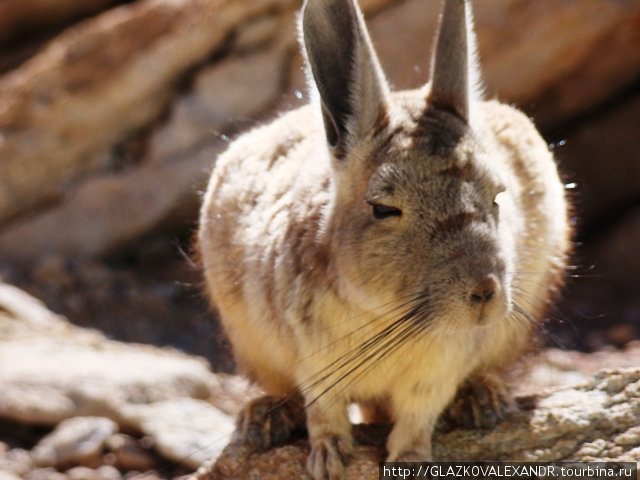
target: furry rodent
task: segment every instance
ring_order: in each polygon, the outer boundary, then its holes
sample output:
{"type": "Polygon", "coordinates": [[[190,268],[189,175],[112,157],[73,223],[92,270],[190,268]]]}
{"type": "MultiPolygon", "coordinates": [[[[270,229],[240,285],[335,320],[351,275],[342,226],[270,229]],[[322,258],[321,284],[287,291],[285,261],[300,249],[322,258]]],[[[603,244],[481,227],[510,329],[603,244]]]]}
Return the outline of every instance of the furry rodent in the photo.
{"type": "Polygon", "coordinates": [[[358,403],[368,412],[384,409],[395,424],[387,441],[388,461],[431,460],[431,436],[436,420],[449,405],[449,417],[468,417],[475,425],[488,426],[500,417],[509,401],[503,373],[525,350],[565,269],[570,231],[564,189],[551,153],[530,120],[514,108],[481,98],[469,1],[446,0],[432,60],[431,81],[421,89],[391,93],[372,47],[360,10],[354,0],[306,0],[301,15],[302,45],[306,54],[313,101],[239,137],[216,161],[201,212],[199,242],[208,292],[218,312],[240,368],[270,394],[249,404],[239,419],[236,437],[262,449],[279,442],[306,420],[311,446],[307,467],[315,479],[341,479],[352,448],[347,404],[358,403]]]}

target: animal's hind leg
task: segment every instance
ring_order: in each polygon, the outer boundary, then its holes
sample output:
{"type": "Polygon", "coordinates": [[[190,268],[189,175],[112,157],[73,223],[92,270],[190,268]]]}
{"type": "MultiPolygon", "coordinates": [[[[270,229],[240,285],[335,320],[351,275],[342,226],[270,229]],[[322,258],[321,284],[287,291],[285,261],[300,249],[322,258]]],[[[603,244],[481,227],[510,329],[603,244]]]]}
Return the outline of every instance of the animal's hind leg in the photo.
{"type": "Polygon", "coordinates": [[[299,430],[304,428],[306,421],[303,398],[297,394],[287,397],[281,397],[270,395],[266,395],[250,401],[241,412],[238,418],[234,435],[234,440],[247,444],[255,450],[265,450],[275,446],[284,444],[299,430]]]}
{"type": "Polygon", "coordinates": [[[517,408],[511,394],[510,389],[501,372],[488,372],[472,375],[459,387],[455,397],[442,414],[438,425],[444,429],[449,429],[457,427],[470,428],[491,428],[501,422],[509,413],[517,408]]]}

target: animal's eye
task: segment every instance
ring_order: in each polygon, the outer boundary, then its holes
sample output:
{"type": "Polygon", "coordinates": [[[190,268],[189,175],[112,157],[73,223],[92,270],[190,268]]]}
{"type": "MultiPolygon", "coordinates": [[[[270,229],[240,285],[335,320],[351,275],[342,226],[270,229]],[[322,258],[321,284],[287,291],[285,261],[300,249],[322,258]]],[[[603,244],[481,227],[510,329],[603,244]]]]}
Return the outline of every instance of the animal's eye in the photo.
{"type": "Polygon", "coordinates": [[[395,207],[385,205],[372,202],[367,202],[371,205],[374,217],[377,219],[384,219],[389,217],[398,216],[402,216],[402,211],[395,207]]]}

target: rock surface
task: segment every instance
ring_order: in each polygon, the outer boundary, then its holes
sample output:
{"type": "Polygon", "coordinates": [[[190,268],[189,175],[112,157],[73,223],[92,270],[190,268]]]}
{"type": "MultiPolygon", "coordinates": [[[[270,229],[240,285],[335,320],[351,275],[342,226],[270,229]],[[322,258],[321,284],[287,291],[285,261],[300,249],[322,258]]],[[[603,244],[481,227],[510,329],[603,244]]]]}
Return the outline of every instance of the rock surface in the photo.
{"type": "MultiPolygon", "coordinates": [[[[135,478],[134,471],[148,479],[174,478],[201,467],[198,478],[302,478],[308,446],[304,438],[264,454],[251,454],[238,445],[227,445],[234,427],[233,417],[248,399],[260,393],[236,377],[210,373],[202,360],[169,350],[108,340],[98,332],[72,326],[62,317],[47,310],[38,300],[7,284],[0,284],[0,421],[0,470],[8,478],[54,480],[135,478]],[[210,462],[225,449],[216,465],[210,462]]],[[[591,381],[587,377],[600,368],[637,365],[640,354],[640,344],[630,344],[625,351],[593,354],[548,350],[538,357],[529,376],[522,380],[523,404],[531,404],[531,397],[549,385],[568,385],[582,382],[581,386],[539,394],[537,407],[523,410],[492,431],[456,431],[436,434],[435,454],[438,459],[522,459],[529,460],[562,459],[637,459],[640,454],[640,433],[637,428],[640,412],[640,370],[619,370],[599,374],[591,381]]],[[[349,471],[356,478],[377,478],[377,464],[388,429],[357,426],[355,430],[360,443],[356,459],[349,471]]]]}
{"type": "Polygon", "coordinates": [[[153,122],[167,105],[175,83],[185,72],[219,48],[232,30],[244,21],[278,5],[276,0],[240,0],[217,2],[202,0],[142,0],[106,12],[63,33],[32,59],[0,80],[0,130],[3,135],[0,145],[0,221],[8,219],[38,204],[60,199],[61,189],[82,175],[111,170],[108,150],[132,133],[153,122]]]}
{"type": "Polygon", "coordinates": [[[79,16],[98,12],[107,6],[116,2],[116,0],[84,0],[80,2],[73,0],[5,0],[0,5],[0,45],[8,42],[18,35],[24,35],[28,32],[49,26],[56,25],[79,16]]]}
{"type": "Polygon", "coordinates": [[[62,467],[66,465],[91,465],[96,466],[100,464],[104,445],[107,439],[118,431],[118,425],[108,418],[96,417],[73,417],[60,422],[56,427],[53,432],[42,438],[34,448],[31,454],[36,465],[43,467],[62,467]]]}
{"type": "Polygon", "coordinates": [[[192,398],[180,398],[144,405],[136,405],[129,409],[128,416],[138,429],[153,438],[155,447],[159,453],[169,460],[182,464],[194,470],[210,458],[217,458],[224,447],[229,441],[235,427],[232,417],[212,407],[210,403],[192,398]]]}
{"type": "MultiPolygon", "coordinates": [[[[251,390],[231,377],[213,374],[202,360],[170,350],[134,344],[124,344],[109,340],[97,332],[73,326],[49,311],[37,300],[12,286],[0,283],[0,421],[10,421],[13,425],[38,426],[48,425],[55,428],[34,445],[28,462],[20,462],[19,450],[13,448],[0,455],[0,471],[9,467],[20,476],[33,465],[41,468],[30,471],[32,475],[45,476],[51,467],[58,471],[79,466],[94,469],[106,464],[123,469],[147,465],[158,454],[188,469],[196,469],[205,459],[217,455],[226,443],[233,428],[233,416],[251,390]],[[133,432],[148,439],[147,443],[117,432],[133,432]],[[152,445],[156,454],[148,451],[152,445]]],[[[84,470],[67,473],[68,478],[81,478],[84,470]]]]}
{"type": "MultiPolygon", "coordinates": [[[[638,462],[640,456],[640,369],[603,371],[580,386],[547,391],[533,398],[519,400],[524,405],[535,399],[535,407],[512,414],[506,421],[490,431],[476,430],[457,430],[447,433],[436,433],[433,441],[434,461],[619,461],[638,462]]],[[[225,480],[253,478],[281,480],[310,478],[304,466],[310,448],[305,440],[300,441],[262,453],[250,453],[242,446],[232,444],[227,447],[215,464],[202,467],[195,476],[198,480],[225,480]]],[[[384,459],[383,442],[386,431],[368,426],[357,426],[358,447],[346,471],[346,478],[355,480],[378,479],[378,463],[384,459]]]]}

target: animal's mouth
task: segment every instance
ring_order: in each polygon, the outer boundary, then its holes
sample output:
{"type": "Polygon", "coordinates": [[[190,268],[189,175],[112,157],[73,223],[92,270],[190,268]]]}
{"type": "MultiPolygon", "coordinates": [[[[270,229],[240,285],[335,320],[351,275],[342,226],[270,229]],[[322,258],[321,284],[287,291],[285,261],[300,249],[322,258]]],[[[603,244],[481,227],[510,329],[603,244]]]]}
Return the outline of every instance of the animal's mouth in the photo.
{"type": "Polygon", "coordinates": [[[495,298],[492,298],[490,302],[486,302],[479,306],[479,310],[475,314],[475,325],[482,327],[493,324],[502,320],[508,316],[510,312],[510,305],[504,295],[499,295],[495,298]]]}
{"type": "Polygon", "coordinates": [[[489,314],[487,314],[485,306],[483,305],[477,315],[476,321],[475,323],[479,326],[485,326],[491,323],[492,318],[489,314]]]}

